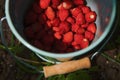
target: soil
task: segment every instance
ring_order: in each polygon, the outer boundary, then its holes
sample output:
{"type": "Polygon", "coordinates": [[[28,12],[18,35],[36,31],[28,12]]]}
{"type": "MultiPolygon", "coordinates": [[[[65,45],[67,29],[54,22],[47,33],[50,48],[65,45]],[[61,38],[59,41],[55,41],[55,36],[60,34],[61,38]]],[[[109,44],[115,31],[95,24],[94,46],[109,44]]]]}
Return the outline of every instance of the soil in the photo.
{"type": "MultiPolygon", "coordinates": [[[[34,74],[26,72],[20,69],[14,60],[6,50],[2,49],[0,49],[0,80],[36,80],[38,76],[38,74],[34,74]]],[[[99,67],[99,70],[98,71],[91,74],[91,75],[93,78],[93,80],[119,80],[120,78],[120,63],[117,63],[113,61],[109,60],[102,55],[99,55],[98,57],[97,55],[97,59],[96,57],[93,62],[94,64],[95,65],[99,67]]],[[[119,54],[120,56],[120,43],[119,45],[116,41],[120,35],[117,34],[120,34],[120,24],[119,26],[118,24],[117,29],[110,40],[101,52],[103,52],[112,57],[112,59],[116,59],[117,56],[117,59],[119,54]],[[109,46],[112,42],[112,48],[109,47],[111,46],[109,46]]],[[[8,42],[10,41],[10,37],[12,36],[8,35],[12,33],[11,32],[8,27],[7,22],[5,22],[3,23],[4,27],[4,31],[7,32],[5,37],[8,42]]],[[[0,0],[0,17],[1,19],[4,15],[4,1],[6,0],[0,0]]],[[[1,41],[0,42],[2,45],[1,41]]]]}

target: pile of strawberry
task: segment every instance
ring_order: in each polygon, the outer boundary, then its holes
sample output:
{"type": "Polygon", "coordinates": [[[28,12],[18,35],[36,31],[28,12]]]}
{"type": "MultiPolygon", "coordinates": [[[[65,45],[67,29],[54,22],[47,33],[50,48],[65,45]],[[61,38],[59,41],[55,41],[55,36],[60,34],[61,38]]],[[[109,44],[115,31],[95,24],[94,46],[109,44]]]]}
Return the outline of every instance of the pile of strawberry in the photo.
{"type": "Polygon", "coordinates": [[[88,47],[91,42],[94,38],[96,31],[96,23],[95,25],[96,18],[97,16],[95,11],[92,11],[90,7],[86,5],[86,1],[84,0],[35,0],[35,1],[27,12],[27,13],[25,16],[25,21],[24,19],[25,26],[24,33],[28,40],[35,46],[41,49],[52,52],[59,52],[57,53],[66,52],[71,52],[82,49],[88,47]]]}

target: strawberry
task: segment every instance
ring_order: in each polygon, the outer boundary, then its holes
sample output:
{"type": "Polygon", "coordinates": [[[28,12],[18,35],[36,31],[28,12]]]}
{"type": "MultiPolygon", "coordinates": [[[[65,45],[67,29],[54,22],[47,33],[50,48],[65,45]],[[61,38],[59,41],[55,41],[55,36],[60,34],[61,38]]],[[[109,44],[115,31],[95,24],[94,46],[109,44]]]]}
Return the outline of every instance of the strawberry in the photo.
{"type": "Polygon", "coordinates": [[[59,27],[61,35],[62,34],[68,32],[70,30],[69,23],[65,21],[63,22],[61,22],[59,27]]]}
{"type": "Polygon", "coordinates": [[[79,29],[77,31],[78,34],[83,34],[85,31],[85,29],[81,27],[79,27],[79,29]]]}
{"type": "Polygon", "coordinates": [[[61,21],[65,21],[65,20],[69,15],[69,11],[66,9],[61,9],[58,11],[58,15],[61,21]]]}
{"type": "Polygon", "coordinates": [[[57,8],[59,10],[64,9],[63,4],[62,3],[58,5],[57,8]]]}
{"type": "Polygon", "coordinates": [[[74,41],[77,43],[75,44],[80,44],[84,37],[83,35],[79,34],[75,34],[74,37],[74,41]]]}
{"type": "Polygon", "coordinates": [[[72,42],[73,38],[73,33],[72,32],[68,32],[64,34],[63,37],[63,42],[68,43],[72,42]]]}
{"type": "Polygon", "coordinates": [[[36,14],[40,14],[42,11],[42,9],[40,8],[38,3],[37,2],[32,4],[34,5],[32,6],[33,10],[36,14]]]}
{"type": "Polygon", "coordinates": [[[55,27],[59,26],[60,22],[59,18],[56,18],[51,21],[52,26],[56,26],[55,27]]]}
{"type": "Polygon", "coordinates": [[[79,25],[75,24],[73,24],[71,29],[73,32],[77,32],[79,28],[79,25]]]}
{"type": "Polygon", "coordinates": [[[54,10],[50,7],[48,7],[45,12],[45,13],[48,18],[48,19],[53,20],[55,18],[55,14],[54,10]]]}
{"type": "Polygon", "coordinates": [[[54,33],[54,37],[59,40],[62,38],[61,34],[59,32],[55,32],[57,33],[54,33]]]}
{"type": "Polygon", "coordinates": [[[50,20],[47,20],[46,23],[49,28],[53,27],[52,26],[52,25],[50,20]]]}
{"type": "Polygon", "coordinates": [[[82,49],[83,49],[89,46],[89,42],[88,39],[84,38],[81,40],[81,41],[80,45],[82,49]]]}
{"type": "Polygon", "coordinates": [[[80,8],[74,8],[70,10],[73,17],[75,18],[79,15],[78,14],[82,12],[80,8]]]}
{"type": "Polygon", "coordinates": [[[72,44],[72,46],[75,47],[73,48],[77,50],[81,49],[80,44],[76,43],[78,42],[73,41],[72,44]]]}
{"type": "Polygon", "coordinates": [[[39,4],[42,9],[46,9],[49,5],[51,0],[40,0],[39,3],[39,4]]]}
{"type": "Polygon", "coordinates": [[[24,32],[25,36],[29,39],[33,39],[35,35],[34,36],[33,28],[32,30],[31,26],[27,27],[24,29],[24,32]]]}
{"type": "Polygon", "coordinates": [[[80,44],[76,44],[78,45],[74,45],[74,47],[76,50],[80,50],[81,48],[80,44]]]}
{"type": "Polygon", "coordinates": [[[93,33],[93,35],[96,31],[96,24],[94,23],[92,23],[88,25],[87,30],[93,33]]]}
{"type": "Polygon", "coordinates": [[[85,38],[86,38],[90,41],[92,41],[94,38],[94,34],[92,32],[86,31],[85,34],[85,38]]]}
{"type": "Polygon", "coordinates": [[[70,17],[69,17],[65,20],[71,24],[74,24],[75,22],[74,18],[70,17]]]}
{"type": "Polygon", "coordinates": [[[70,9],[72,6],[72,2],[69,0],[67,0],[62,3],[63,4],[63,8],[68,9],[70,9]]]}
{"type": "Polygon", "coordinates": [[[97,14],[93,11],[91,11],[86,14],[85,15],[85,20],[90,23],[93,22],[97,21],[96,20],[96,18],[97,14]]]}
{"type": "Polygon", "coordinates": [[[60,3],[60,0],[51,0],[52,2],[52,6],[55,10],[60,3]]]}
{"type": "Polygon", "coordinates": [[[46,25],[47,17],[44,13],[41,13],[38,17],[39,24],[40,23],[44,25],[45,23],[46,25]]]}
{"type": "Polygon", "coordinates": [[[81,13],[80,12],[76,18],[76,24],[81,25],[85,23],[85,18],[83,14],[81,13]]]}
{"type": "Polygon", "coordinates": [[[59,27],[53,27],[53,31],[58,32],[60,31],[59,27]]]}
{"type": "Polygon", "coordinates": [[[83,13],[85,14],[90,12],[91,11],[90,7],[86,6],[85,6],[81,8],[83,13]]]}
{"type": "Polygon", "coordinates": [[[25,23],[25,25],[29,25],[35,23],[37,19],[37,15],[32,11],[29,11],[25,17],[25,21],[24,19],[25,23]]]}
{"type": "Polygon", "coordinates": [[[86,0],[73,0],[73,3],[76,5],[83,5],[85,1],[86,0]]]}
{"type": "Polygon", "coordinates": [[[81,25],[82,28],[87,28],[89,24],[90,23],[85,22],[87,23],[81,25]]]}

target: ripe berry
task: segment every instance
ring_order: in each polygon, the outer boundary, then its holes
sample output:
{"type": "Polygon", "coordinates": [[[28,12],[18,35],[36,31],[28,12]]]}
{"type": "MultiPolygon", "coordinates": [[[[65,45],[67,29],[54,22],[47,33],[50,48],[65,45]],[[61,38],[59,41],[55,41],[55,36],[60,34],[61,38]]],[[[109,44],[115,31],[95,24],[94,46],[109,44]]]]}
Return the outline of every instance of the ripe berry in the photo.
{"type": "Polygon", "coordinates": [[[50,0],[40,0],[39,4],[42,9],[46,9],[49,5],[50,4],[50,0]]]}
{"type": "Polygon", "coordinates": [[[67,0],[62,3],[62,4],[65,9],[70,9],[72,6],[72,2],[69,0],[67,0]]]}
{"type": "Polygon", "coordinates": [[[85,19],[84,14],[81,13],[80,12],[76,18],[76,24],[81,25],[85,23],[85,19]]]}
{"type": "Polygon", "coordinates": [[[90,22],[95,22],[97,14],[93,11],[90,12],[86,14],[85,13],[85,18],[87,22],[92,23],[90,22]]]}
{"type": "Polygon", "coordinates": [[[48,19],[53,20],[55,18],[55,14],[54,10],[50,7],[49,6],[46,10],[46,12],[45,12],[48,18],[48,19]]]}
{"type": "Polygon", "coordinates": [[[89,46],[89,41],[85,38],[84,37],[81,41],[80,45],[82,49],[83,49],[89,46]]]}
{"type": "Polygon", "coordinates": [[[72,32],[68,32],[64,34],[63,37],[63,42],[68,43],[72,42],[73,38],[73,33],[72,32]]]}
{"type": "Polygon", "coordinates": [[[94,34],[92,32],[86,31],[85,34],[85,38],[86,38],[90,41],[92,41],[94,38],[94,34]]]}
{"type": "Polygon", "coordinates": [[[66,9],[61,9],[58,11],[58,15],[61,21],[64,21],[69,15],[69,11],[66,9]]]}
{"type": "Polygon", "coordinates": [[[84,4],[84,0],[73,0],[74,4],[77,5],[83,5],[84,4]]]}
{"type": "Polygon", "coordinates": [[[96,24],[94,23],[92,23],[88,25],[87,30],[93,33],[93,35],[96,31],[96,24]]]}
{"type": "Polygon", "coordinates": [[[55,32],[57,33],[54,33],[54,37],[59,40],[62,38],[61,34],[59,32],[55,32]]]}

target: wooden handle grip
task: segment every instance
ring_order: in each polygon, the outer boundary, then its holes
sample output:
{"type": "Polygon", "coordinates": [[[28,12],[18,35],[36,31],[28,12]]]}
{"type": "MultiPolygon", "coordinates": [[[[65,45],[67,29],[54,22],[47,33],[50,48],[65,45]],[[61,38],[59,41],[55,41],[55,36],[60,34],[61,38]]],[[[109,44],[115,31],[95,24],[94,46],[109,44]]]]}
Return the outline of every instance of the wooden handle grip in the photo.
{"type": "Polygon", "coordinates": [[[51,66],[45,66],[43,67],[45,78],[55,75],[59,74],[63,74],[68,73],[81,69],[90,68],[91,67],[91,63],[89,58],[88,57],[84,57],[86,58],[83,58],[79,60],[69,61],[58,64],[51,66]]]}

